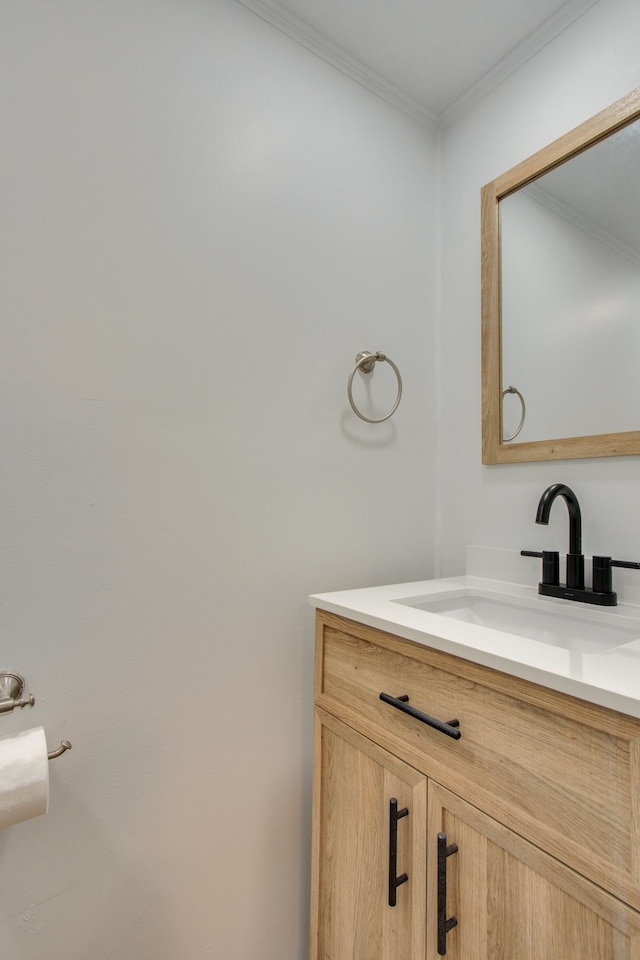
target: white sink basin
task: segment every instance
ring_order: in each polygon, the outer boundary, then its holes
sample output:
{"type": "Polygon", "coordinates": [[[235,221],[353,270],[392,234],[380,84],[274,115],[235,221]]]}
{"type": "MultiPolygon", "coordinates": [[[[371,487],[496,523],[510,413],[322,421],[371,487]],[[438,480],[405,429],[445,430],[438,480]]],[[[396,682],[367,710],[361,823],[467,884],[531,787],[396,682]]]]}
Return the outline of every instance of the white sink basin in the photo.
{"type": "Polygon", "coordinates": [[[576,652],[597,654],[640,638],[640,624],[631,618],[583,605],[570,606],[539,598],[528,599],[470,587],[395,600],[393,602],[431,613],[517,635],[576,652]]]}

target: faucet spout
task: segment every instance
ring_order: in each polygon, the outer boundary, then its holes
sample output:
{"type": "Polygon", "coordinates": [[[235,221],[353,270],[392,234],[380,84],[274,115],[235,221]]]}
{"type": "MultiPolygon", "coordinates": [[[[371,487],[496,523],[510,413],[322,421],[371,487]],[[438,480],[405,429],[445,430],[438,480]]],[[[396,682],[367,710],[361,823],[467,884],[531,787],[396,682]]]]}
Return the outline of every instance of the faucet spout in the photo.
{"type": "Polygon", "coordinates": [[[573,490],[564,484],[556,483],[547,488],[542,495],[537,508],[536,523],[548,525],[551,507],[556,498],[560,495],[565,499],[569,514],[569,534],[570,538],[569,553],[574,554],[582,554],[581,512],[578,500],[573,490]]]}
{"type": "Polygon", "coordinates": [[[581,512],[578,500],[573,490],[564,484],[558,483],[550,486],[545,490],[540,499],[537,510],[536,523],[548,525],[551,507],[558,496],[565,498],[569,515],[569,553],[567,557],[567,585],[571,587],[582,588],[584,584],[584,559],[582,555],[582,539],[581,512]]]}

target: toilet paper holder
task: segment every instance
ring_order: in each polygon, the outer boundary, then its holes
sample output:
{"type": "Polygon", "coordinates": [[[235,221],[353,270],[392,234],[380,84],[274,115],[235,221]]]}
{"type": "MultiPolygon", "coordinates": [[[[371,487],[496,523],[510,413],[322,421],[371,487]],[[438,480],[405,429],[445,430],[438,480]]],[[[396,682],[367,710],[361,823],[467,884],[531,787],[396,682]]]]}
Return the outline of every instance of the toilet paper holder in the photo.
{"type": "Polygon", "coordinates": [[[35,698],[31,695],[23,698],[24,686],[24,679],[18,674],[4,672],[0,674],[0,713],[10,712],[17,707],[33,706],[35,703],[35,698]]]}
{"type": "MultiPolygon", "coordinates": [[[[25,682],[23,676],[10,672],[0,672],[0,714],[11,712],[18,707],[33,706],[35,702],[34,695],[23,697],[25,682]]],[[[54,759],[71,748],[72,744],[67,740],[62,740],[58,748],[48,753],[48,759],[54,759]]]]}

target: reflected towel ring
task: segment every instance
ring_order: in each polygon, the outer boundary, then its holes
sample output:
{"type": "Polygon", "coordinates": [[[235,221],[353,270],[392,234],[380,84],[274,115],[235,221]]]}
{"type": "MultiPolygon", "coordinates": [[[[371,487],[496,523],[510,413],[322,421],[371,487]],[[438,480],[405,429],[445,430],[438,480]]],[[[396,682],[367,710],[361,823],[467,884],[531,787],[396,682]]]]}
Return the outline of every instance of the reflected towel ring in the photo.
{"type": "Polygon", "coordinates": [[[400,373],[397,367],[384,353],[378,352],[374,354],[368,351],[361,351],[356,355],[354,367],[349,375],[347,386],[347,394],[351,407],[358,417],[364,421],[375,424],[384,422],[394,414],[398,407],[402,396],[402,381],[400,373]],[[392,408],[385,416],[377,419],[366,417],[357,407],[353,399],[352,388],[353,378],[357,370],[361,370],[365,375],[373,372],[376,361],[385,361],[391,366],[397,378],[398,387],[396,399],[392,408]]]}
{"type": "Polygon", "coordinates": [[[515,439],[521,431],[525,422],[526,410],[525,400],[519,390],[513,386],[510,386],[502,390],[502,396],[503,400],[507,393],[516,394],[520,401],[522,410],[521,414],[521,418],[517,428],[513,434],[508,437],[503,437],[503,443],[509,442],[515,439]]]}

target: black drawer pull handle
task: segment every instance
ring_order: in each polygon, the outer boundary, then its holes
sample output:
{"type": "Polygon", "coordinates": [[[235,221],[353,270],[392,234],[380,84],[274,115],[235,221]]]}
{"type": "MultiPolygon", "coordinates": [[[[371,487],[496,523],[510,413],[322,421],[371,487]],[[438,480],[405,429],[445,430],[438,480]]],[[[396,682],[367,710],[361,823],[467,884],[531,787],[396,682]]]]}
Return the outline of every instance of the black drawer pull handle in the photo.
{"type": "Polygon", "coordinates": [[[453,843],[447,847],[446,833],[438,833],[437,838],[437,952],[439,956],[446,956],[446,935],[458,922],[455,916],[447,918],[446,913],[447,869],[446,861],[449,856],[457,852],[458,848],[457,844],[453,843]]]}
{"type": "Polygon", "coordinates": [[[392,798],[389,802],[389,893],[388,900],[389,906],[396,907],[396,890],[398,886],[408,881],[408,876],[405,872],[397,876],[397,824],[398,820],[408,815],[409,811],[406,807],[398,810],[398,802],[396,798],[392,798]]]}
{"type": "Polygon", "coordinates": [[[409,697],[406,695],[399,697],[393,697],[388,694],[381,692],[379,696],[381,700],[450,737],[456,740],[460,739],[461,733],[457,728],[460,722],[456,719],[445,722],[441,721],[426,714],[409,705],[408,703],[409,697]]]}

